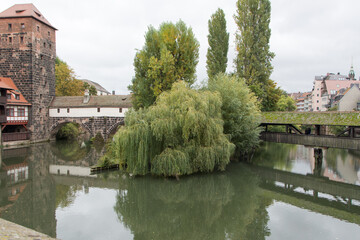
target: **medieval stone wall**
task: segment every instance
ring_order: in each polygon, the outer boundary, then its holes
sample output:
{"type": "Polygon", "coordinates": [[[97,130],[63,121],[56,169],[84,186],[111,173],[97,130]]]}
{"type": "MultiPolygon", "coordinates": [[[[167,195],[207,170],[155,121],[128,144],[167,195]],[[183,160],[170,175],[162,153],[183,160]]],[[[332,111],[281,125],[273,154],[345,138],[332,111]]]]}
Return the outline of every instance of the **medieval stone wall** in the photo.
{"type": "Polygon", "coordinates": [[[74,122],[79,124],[85,131],[89,132],[91,137],[94,137],[99,132],[105,140],[112,134],[116,132],[119,125],[124,125],[124,117],[102,117],[80,118],[58,117],[50,117],[50,134],[54,136],[63,124],[70,122],[74,122]]]}
{"type": "Polygon", "coordinates": [[[29,120],[28,127],[32,133],[31,138],[33,140],[49,139],[49,121],[48,108],[52,99],[55,95],[55,64],[56,50],[55,29],[54,29],[31,17],[25,18],[16,18],[0,19],[0,76],[11,78],[27,100],[32,104],[29,114],[29,120]]]}

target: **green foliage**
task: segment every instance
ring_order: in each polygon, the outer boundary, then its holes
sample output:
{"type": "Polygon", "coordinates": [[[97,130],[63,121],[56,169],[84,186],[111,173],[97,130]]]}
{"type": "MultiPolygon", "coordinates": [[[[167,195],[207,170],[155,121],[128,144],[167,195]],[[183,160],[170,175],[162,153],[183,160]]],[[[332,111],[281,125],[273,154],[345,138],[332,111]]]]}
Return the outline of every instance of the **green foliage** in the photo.
{"type": "Polygon", "coordinates": [[[273,68],[271,62],[274,57],[274,53],[270,52],[270,48],[269,44],[271,32],[269,25],[270,23],[271,5],[269,0],[237,0],[237,14],[234,18],[239,30],[236,36],[236,48],[238,52],[237,58],[235,59],[236,71],[241,78],[245,78],[247,84],[258,98],[262,104],[261,111],[271,111],[274,106],[276,106],[276,85],[269,79],[273,68]]]}
{"type": "Polygon", "coordinates": [[[67,63],[56,57],[55,64],[55,73],[56,83],[55,92],[56,96],[80,96],[84,94],[83,90],[83,82],[79,80],[76,79],[75,73],[73,69],[69,67],[67,63]]]}
{"type": "Polygon", "coordinates": [[[209,32],[208,39],[209,47],[207,53],[207,73],[209,78],[213,77],[219,73],[225,73],[227,66],[228,57],[227,59],[229,40],[229,34],[226,29],[226,24],[225,15],[223,10],[219,8],[211,17],[211,18],[208,22],[208,26],[209,32]]]}
{"type": "Polygon", "coordinates": [[[304,125],[323,125],[332,126],[330,125],[339,126],[357,126],[359,122],[358,118],[360,113],[356,112],[262,112],[261,115],[262,119],[261,122],[264,123],[287,124],[304,125]]]}
{"type": "Polygon", "coordinates": [[[287,95],[281,95],[281,96],[278,102],[277,103],[277,110],[280,111],[292,111],[296,110],[296,107],[295,100],[290,97],[287,95]]]}
{"type": "Polygon", "coordinates": [[[184,81],[190,85],[194,83],[196,67],[198,62],[199,54],[199,44],[194,35],[191,28],[189,28],[180,19],[176,24],[170,23],[163,23],[158,30],[150,26],[145,36],[145,45],[142,50],[137,52],[134,61],[135,75],[129,88],[133,93],[133,107],[137,109],[150,106],[155,102],[157,96],[164,91],[169,90],[174,82],[180,80],[184,81]]]}
{"type": "Polygon", "coordinates": [[[157,100],[156,104],[147,109],[131,110],[126,113],[125,123],[125,127],[121,128],[114,136],[111,149],[115,152],[108,153],[113,157],[122,165],[126,167],[127,171],[139,175],[144,175],[150,172],[155,175],[174,176],[190,174],[197,172],[210,172],[216,169],[220,170],[224,170],[229,161],[235,147],[227,138],[223,132],[223,122],[221,118],[221,100],[218,94],[207,91],[199,92],[189,89],[184,82],[179,82],[174,84],[172,90],[161,94],[157,100]]]}
{"type": "Polygon", "coordinates": [[[97,95],[97,91],[95,87],[94,86],[89,84],[90,83],[84,82],[83,83],[83,90],[84,92],[87,88],[89,91],[89,95],[91,96],[95,96],[97,95]]]}
{"type": "Polygon", "coordinates": [[[236,156],[240,156],[253,150],[259,143],[259,136],[261,129],[258,127],[260,123],[260,113],[258,109],[256,97],[251,92],[243,80],[236,76],[229,76],[225,74],[219,74],[209,81],[209,90],[219,92],[222,100],[221,113],[222,111],[222,117],[224,121],[224,133],[229,135],[232,143],[236,144],[236,156]]]}
{"type": "Polygon", "coordinates": [[[78,124],[74,123],[66,123],[66,124],[62,126],[59,130],[56,135],[56,139],[59,140],[74,140],[79,136],[79,132],[80,133],[78,124]]]}

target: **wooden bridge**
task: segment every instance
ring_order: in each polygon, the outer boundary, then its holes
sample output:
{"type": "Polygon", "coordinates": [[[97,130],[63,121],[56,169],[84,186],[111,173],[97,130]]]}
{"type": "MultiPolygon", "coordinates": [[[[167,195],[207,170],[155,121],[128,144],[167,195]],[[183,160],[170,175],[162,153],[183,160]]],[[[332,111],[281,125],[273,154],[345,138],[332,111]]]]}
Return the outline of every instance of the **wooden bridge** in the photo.
{"type": "Polygon", "coordinates": [[[297,144],[319,147],[329,147],[351,149],[356,150],[360,150],[360,112],[337,112],[262,112],[261,126],[265,128],[261,135],[262,140],[271,142],[297,144]],[[336,135],[329,133],[329,126],[343,126],[345,129],[336,135]],[[285,126],[285,132],[271,132],[270,126],[285,126]],[[300,130],[299,125],[305,125],[305,130],[300,130]]]}

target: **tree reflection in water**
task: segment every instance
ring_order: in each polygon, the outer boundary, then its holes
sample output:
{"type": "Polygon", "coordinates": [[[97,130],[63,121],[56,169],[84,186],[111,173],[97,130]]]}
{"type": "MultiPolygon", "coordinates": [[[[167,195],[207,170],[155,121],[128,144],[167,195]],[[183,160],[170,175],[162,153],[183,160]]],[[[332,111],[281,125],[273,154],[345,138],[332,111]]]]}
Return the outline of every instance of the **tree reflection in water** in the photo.
{"type": "Polygon", "coordinates": [[[127,189],[118,191],[116,204],[114,208],[121,222],[133,232],[135,239],[246,239],[264,239],[269,233],[267,226],[268,216],[265,207],[272,201],[261,200],[257,178],[242,164],[238,163],[228,167],[228,173],[218,173],[185,177],[178,181],[171,179],[156,179],[149,177],[144,177],[127,180],[127,189]],[[252,234],[257,238],[252,238],[252,234]]]}

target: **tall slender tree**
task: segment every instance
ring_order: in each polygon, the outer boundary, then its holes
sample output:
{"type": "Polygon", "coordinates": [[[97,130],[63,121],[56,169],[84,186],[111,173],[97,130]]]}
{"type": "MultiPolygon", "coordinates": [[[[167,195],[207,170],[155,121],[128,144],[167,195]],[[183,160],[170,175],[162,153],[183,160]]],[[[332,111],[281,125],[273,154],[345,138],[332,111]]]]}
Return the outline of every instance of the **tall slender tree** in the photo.
{"type": "Polygon", "coordinates": [[[274,53],[271,52],[269,43],[271,34],[270,25],[271,7],[270,0],[237,0],[237,13],[234,17],[239,30],[236,35],[236,48],[238,52],[237,58],[235,60],[237,74],[241,77],[245,78],[246,82],[262,103],[262,110],[267,110],[266,106],[270,104],[264,102],[268,98],[267,93],[272,91],[267,88],[276,88],[276,84],[272,84],[270,78],[273,68],[271,62],[274,57],[274,53]]]}
{"type": "Polygon", "coordinates": [[[213,77],[219,73],[225,73],[227,66],[228,57],[227,59],[229,40],[229,34],[226,29],[226,24],[225,15],[223,10],[219,8],[211,17],[211,18],[208,22],[208,26],[209,32],[208,39],[209,47],[207,53],[207,73],[209,78],[213,77]]]}
{"type": "Polygon", "coordinates": [[[145,45],[142,50],[137,52],[134,61],[135,75],[129,88],[133,93],[133,106],[137,109],[149,106],[153,104],[157,97],[162,91],[170,90],[172,85],[175,81],[182,80],[190,85],[194,82],[196,77],[195,73],[199,55],[199,44],[194,35],[191,28],[188,28],[184,22],[180,20],[176,24],[170,23],[163,23],[158,30],[150,26],[145,36],[145,45]]]}

